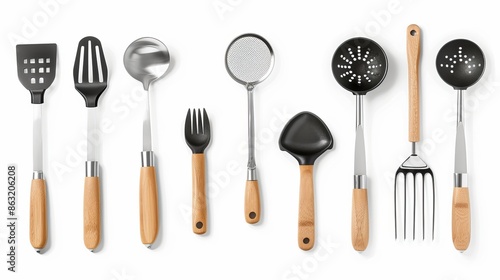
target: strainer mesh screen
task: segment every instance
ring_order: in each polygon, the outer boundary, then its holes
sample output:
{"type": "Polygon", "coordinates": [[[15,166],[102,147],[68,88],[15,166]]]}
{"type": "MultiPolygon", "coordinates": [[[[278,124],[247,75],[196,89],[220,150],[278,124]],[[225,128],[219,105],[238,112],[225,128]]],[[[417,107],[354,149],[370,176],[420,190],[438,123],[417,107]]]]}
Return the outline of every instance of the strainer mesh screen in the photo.
{"type": "Polygon", "coordinates": [[[227,52],[226,62],[229,71],[239,80],[246,83],[257,83],[263,80],[267,76],[271,66],[273,57],[270,49],[261,39],[251,36],[243,37],[232,43],[227,52]]]}

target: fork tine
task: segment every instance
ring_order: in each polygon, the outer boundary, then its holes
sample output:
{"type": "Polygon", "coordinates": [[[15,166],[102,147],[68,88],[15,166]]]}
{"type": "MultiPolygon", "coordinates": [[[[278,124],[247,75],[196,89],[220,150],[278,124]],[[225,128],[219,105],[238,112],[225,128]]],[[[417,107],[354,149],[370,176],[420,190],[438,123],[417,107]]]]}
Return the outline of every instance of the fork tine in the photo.
{"type": "Polygon", "coordinates": [[[397,180],[399,173],[396,173],[396,175],[394,181],[394,210],[395,230],[395,238],[397,241],[397,180]]]}
{"type": "Polygon", "coordinates": [[[414,192],[413,210],[413,240],[415,240],[415,236],[416,214],[416,174],[413,174],[413,188],[414,192]]]}
{"type": "Polygon", "coordinates": [[[190,115],[192,115],[191,120],[191,134],[196,134],[196,109],[193,109],[193,113],[190,115]]]}
{"type": "Polygon", "coordinates": [[[188,110],[185,122],[185,135],[186,137],[191,134],[191,126],[192,128],[191,119],[191,109],[188,109],[188,110]]]}
{"type": "Polygon", "coordinates": [[[209,135],[209,136],[211,135],[210,124],[208,116],[206,111],[204,107],[203,110],[203,119],[204,129],[203,133],[209,135]]]}
{"type": "Polygon", "coordinates": [[[199,108],[197,111],[197,133],[199,134],[203,134],[202,121],[201,112],[199,108]]]}
{"type": "Polygon", "coordinates": [[[422,235],[424,241],[425,239],[425,177],[426,173],[422,174],[422,235]]]}
{"type": "Polygon", "coordinates": [[[405,173],[404,180],[404,238],[406,241],[406,234],[407,222],[406,211],[407,205],[406,201],[407,191],[407,180],[406,175],[405,173]]]}
{"type": "Polygon", "coordinates": [[[432,189],[433,193],[432,198],[433,207],[432,218],[432,240],[434,240],[435,221],[435,185],[434,178],[432,172],[429,174],[431,175],[432,183],[432,189]]]}

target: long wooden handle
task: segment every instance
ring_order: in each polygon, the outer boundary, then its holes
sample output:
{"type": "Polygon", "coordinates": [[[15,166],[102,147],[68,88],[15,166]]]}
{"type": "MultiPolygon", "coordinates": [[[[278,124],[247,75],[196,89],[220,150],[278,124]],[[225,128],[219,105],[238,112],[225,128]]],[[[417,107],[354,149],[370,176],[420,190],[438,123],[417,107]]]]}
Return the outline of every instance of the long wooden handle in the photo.
{"type": "Polygon", "coordinates": [[[100,214],[100,186],[99,177],[86,177],[84,185],[84,243],[87,249],[93,250],[99,246],[100,240],[101,229],[100,214]]]}
{"type": "Polygon", "coordinates": [[[471,232],[471,227],[470,229],[471,221],[470,210],[469,191],[467,187],[455,187],[453,192],[452,213],[452,237],[455,248],[460,251],[465,251],[468,247],[470,242],[471,232]]]}
{"type": "Polygon", "coordinates": [[[298,236],[298,241],[299,247],[303,250],[309,250],[314,247],[315,239],[315,222],[314,199],[313,174],[313,165],[300,165],[300,183],[299,206],[298,236]]]}
{"type": "Polygon", "coordinates": [[[353,248],[357,251],[363,251],[367,248],[369,240],[369,221],[368,206],[367,189],[353,189],[352,206],[352,219],[351,232],[352,244],[353,248]]]}
{"type": "Polygon", "coordinates": [[[43,249],[45,246],[47,241],[47,237],[46,196],[46,185],[44,179],[34,179],[31,184],[30,207],[30,241],[32,246],[36,249],[43,249]]]}
{"type": "Polygon", "coordinates": [[[159,227],[158,214],[158,199],[155,169],[152,165],[148,167],[141,167],[140,180],[140,230],[142,243],[149,246],[154,242],[157,236],[159,227]]]}
{"type": "Polygon", "coordinates": [[[407,31],[407,55],[408,65],[409,87],[409,142],[420,142],[420,112],[419,89],[419,72],[420,50],[420,44],[421,30],[417,25],[413,24],[408,26],[407,31]]]}
{"type": "Polygon", "coordinates": [[[253,224],[259,222],[261,210],[260,205],[260,197],[258,181],[254,180],[255,181],[246,181],[245,198],[245,218],[247,223],[253,224]]]}
{"type": "Polygon", "coordinates": [[[198,234],[202,234],[206,233],[207,229],[207,210],[205,180],[205,157],[203,153],[199,154],[193,154],[192,157],[192,228],[194,233],[198,234]]]}

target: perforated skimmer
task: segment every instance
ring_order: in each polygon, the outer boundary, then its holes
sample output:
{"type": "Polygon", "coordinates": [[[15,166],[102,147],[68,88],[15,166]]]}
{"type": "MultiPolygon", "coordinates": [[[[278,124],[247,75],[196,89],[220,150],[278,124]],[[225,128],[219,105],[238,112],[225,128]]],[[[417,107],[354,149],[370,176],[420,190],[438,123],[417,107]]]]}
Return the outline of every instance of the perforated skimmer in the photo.
{"type": "Polygon", "coordinates": [[[245,194],[245,217],[247,222],[252,224],[257,223],[260,219],[260,199],[256,168],[255,155],[254,111],[253,98],[254,87],[268,77],[272,70],[274,65],[274,54],[271,46],[264,38],[256,34],[243,34],[234,39],[227,48],[225,59],[226,68],[230,76],[236,81],[246,87],[248,95],[248,153],[247,180],[245,194]]]}

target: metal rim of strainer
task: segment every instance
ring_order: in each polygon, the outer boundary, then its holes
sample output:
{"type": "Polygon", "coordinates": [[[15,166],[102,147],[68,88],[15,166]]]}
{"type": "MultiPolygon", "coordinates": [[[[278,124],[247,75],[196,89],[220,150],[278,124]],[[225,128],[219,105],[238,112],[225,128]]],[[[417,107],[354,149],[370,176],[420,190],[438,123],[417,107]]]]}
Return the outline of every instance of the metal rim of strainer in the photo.
{"type": "Polygon", "coordinates": [[[263,37],[257,34],[253,33],[247,33],[240,35],[231,41],[231,42],[227,48],[225,55],[225,66],[228,73],[232,79],[241,84],[247,86],[255,86],[263,81],[269,76],[273,69],[274,65],[274,53],[273,49],[268,41],[263,37]],[[265,74],[259,79],[255,81],[244,81],[238,78],[231,70],[228,64],[228,55],[230,50],[234,43],[238,41],[243,38],[247,38],[248,37],[253,37],[258,39],[266,45],[269,50],[271,58],[269,68],[265,74]]]}

